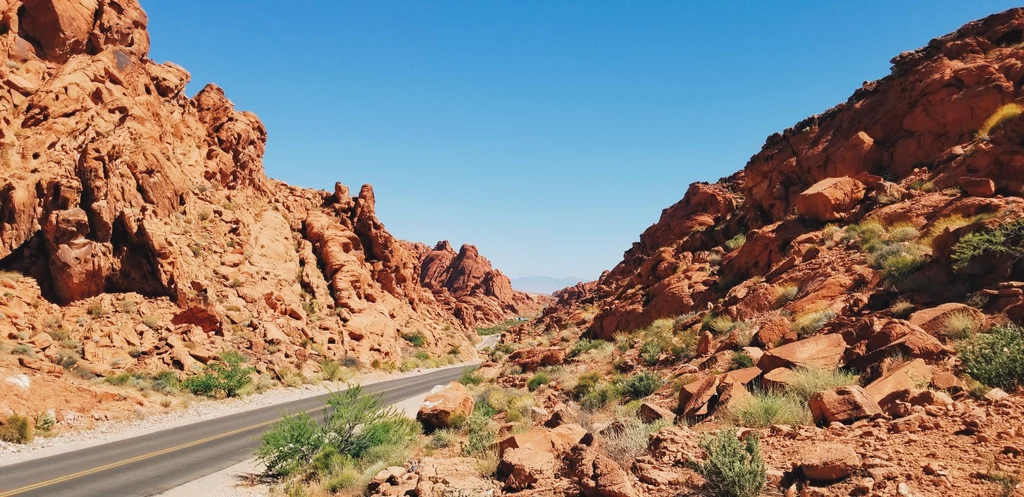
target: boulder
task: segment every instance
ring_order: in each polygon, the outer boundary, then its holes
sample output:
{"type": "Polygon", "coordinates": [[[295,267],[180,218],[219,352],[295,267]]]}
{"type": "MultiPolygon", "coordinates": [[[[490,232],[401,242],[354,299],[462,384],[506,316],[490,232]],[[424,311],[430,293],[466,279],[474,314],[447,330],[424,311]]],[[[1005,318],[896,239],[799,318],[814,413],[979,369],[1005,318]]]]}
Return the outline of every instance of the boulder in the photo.
{"type": "Polygon", "coordinates": [[[640,406],[637,415],[643,422],[648,424],[663,420],[670,423],[675,421],[676,415],[670,410],[659,406],[650,402],[643,402],[640,406]]]}
{"type": "Polygon", "coordinates": [[[809,404],[815,423],[822,425],[827,425],[832,422],[849,423],[881,414],[881,409],[876,402],[867,396],[862,388],[858,386],[845,386],[814,394],[810,399],[809,404]]]}
{"type": "Polygon", "coordinates": [[[861,459],[850,445],[834,443],[816,443],[802,450],[799,455],[799,465],[805,478],[813,482],[824,483],[829,483],[842,480],[854,474],[861,467],[861,459]]]}
{"type": "Polygon", "coordinates": [[[596,448],[581,444],[577,444],[571,448],[566,461],[567,472],[579,487],[582,494],[586,497],[632,497],[637,495],[631,481],[630,475],[605,453],[596,448]]]}
{"type": "Polygon", "coordinates": [[[820,181],[798,195],[795,200],[796,207],[801,216],[824,222],[845,219],[849,211],[853,210],[863,198],[866,191],[864,184],[855,179],[845,176],[836,178],[828,178],[820,181]]]}
{"type": "Polygon", "coordinates": [[[506,489],[513,491],[524,490],[541,481],[554,479],[561,462],[573,446],[579,443],[587,434],[586,430],[575,424],[565,424],[553,429],[545,428],[535,428],[527,432],[506,438],[498,443],[498,477],[504,481],[506,489]]]}
{"type": "Polygon", "coordinates": [[[789,368],[776,368],[764,374],[762,381],[762,386],[767,389],[772,390],[783,390],[789,382],[798,374],[789,368]]]}
{"type": "Polygon", "coordinates": [[[532,372],[542,367],[560,365],[565,359],[566,353],[565,349],[558,347],[549,347],[539,348],[528,348],[516,350],[509,357],[510,362],[521,367],[524,372],[532,372]]]}
{"type": "Polygon", "coordinates": [[[946,303],[933,308],[923,309],[913,313],[908,320],[915,325],[932,335],[940,333],[946,326],[947,321],[954,316],[962,317],[969,321],[973,321],[973,331],[976,331],[984,321],[984,315],[979,311],[973,307],[958,303],[946,303]]]}
{"type": "Polygon", "coordinates": [[[958,184],[966,191],[968,195],[980,197],[991,197],[995,195],[996,191],[996,185],[992,180],[987,178],[965,177],[961,177],[958,184]]]}
{"type": "Polygon", "coordinates": [[[475,403],[462,384],[454,382],[447,384],[434,387],[424,400],[417,413],[417,419],[423,425],[425,430],[430,431],[437,429],[450,427],[454,418],[459,417],[467,417],[471,415],[475,407],[475,403]]]}
{"type": "Polygon", "coordinates": [[[930,367],[921,359],[914,359],[895,368],[865,387],[864,391],[868,398],[877,403],[882,409],[886,409],[893,400],[894,394],[903,390],[911,390],[924,388],[931,382],[932,376],[930,367]]]}
{"type": "Polygon", "coordinates": [[[770,371],[777,368],[793,368],[797,367],[818,368],[832,370],[839,366],[847,345],[840,334],[830,334],[828,335],[819,335],[808,338],[766,351],[756,365],[763,371],[770,371]]]}

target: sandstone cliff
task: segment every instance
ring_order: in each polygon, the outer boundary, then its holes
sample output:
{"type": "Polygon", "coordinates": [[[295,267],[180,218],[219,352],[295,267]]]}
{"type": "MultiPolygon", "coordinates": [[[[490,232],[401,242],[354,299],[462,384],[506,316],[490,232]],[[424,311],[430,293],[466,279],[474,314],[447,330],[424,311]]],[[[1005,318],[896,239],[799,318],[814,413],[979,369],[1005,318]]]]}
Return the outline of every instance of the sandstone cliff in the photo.
{"type": "MultiPolygon", "coordinates": [[[[294,187],[266,178],[261,161],[269,132],[254,114],[236,110],[220,88],[210,85],[190,99],[183,91],[191,76],[180,66],[148,60],[147,18],[136,0],[0,0],[0,263],[4,292],[0,302],[0,342],[21,354],[0,354],[0,372],[35,371],[41,383],[128,371],[195,371],[223,350],[240,349],[267,375],[317,374],[321,359],[355,358],[366,364],[400,364],[411,347],[401,336],[423,333],[422,349],[434,357],[470,358],[476,338],[472,327],[513,317],[530,298],[512,291],[507,279],[469,248],[444,272],[453,276],[445,281],[421,280],[420,253],[388,232],[376,215],[373,189],[367,184],[355,196],[339,182],[332,193],[294,187]]],[[[2,382],[4,410],[25,411],[30,395],[2,382]]]]}

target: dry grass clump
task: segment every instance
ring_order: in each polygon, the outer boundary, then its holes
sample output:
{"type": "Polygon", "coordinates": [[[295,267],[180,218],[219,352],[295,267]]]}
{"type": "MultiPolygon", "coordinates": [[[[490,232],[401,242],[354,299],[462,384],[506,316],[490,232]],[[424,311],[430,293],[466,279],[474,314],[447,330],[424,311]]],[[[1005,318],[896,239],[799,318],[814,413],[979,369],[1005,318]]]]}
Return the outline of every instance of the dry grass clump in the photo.
{"type": "Polygon", "coordinates": [[[811,310],[798,314],[792,324],[792,328],[797,334],[801,338],[809,336],[824,328],[830,321],[836,317],[836,313],[830,309],[826,308],[825,309],[811,310]]]}
{"type": "Polygon", "coordinates": [[[904,319],[910,316],[915,310],[915,306],[906,300],[900,299],[891,305],[889,309],[893,316],[900,319],[904,319]]]}
{"type": "Polygon", "coordinates": [[[603,446],[611,458],[623,468],[628,471],[634,460],[647,450],[650,435],[671,424],[666,420],[660,420],[650,424],[645,424],[635,417],[627,417],[621,420],[621,429],[612,430],[608,435],[602,436],[603,446]]]}
{"type": "Polygon", "coordinates": [[[958,311],[949,314],[942,320],[939,331],[942,336],[956,340],[960,340],[968,338],[975,332],[980,330],[982,324],[978,318],[972,313],[965,311],[958,311]]]}
{"type": "Polygon", "coordinates": [[[726,414],[726,419],[739,426],[753,428],[765,428],[779,424],[792,426],[807,425],[811,423],[812,417],[808,406],[795,396],[782,392],[755,390],[747,401],[730,409],[726,414]]]}
{"type": "Polygon", "coordinates": [[[773,292],[773,298],[776,308],[780,308],[793,301],[797,296],[800,290],[800,286],[795,283],[788,283],[775,288],[773,292]]]}
{"type": "Polygon", "coordinates": [[[1024,112],[1024,107],[1015,103],[1009,103],[998,108],[983,124],[976,137],[983,140],[988,140],[993,130],[1001,124],[1018,117],[1024,112]]]}

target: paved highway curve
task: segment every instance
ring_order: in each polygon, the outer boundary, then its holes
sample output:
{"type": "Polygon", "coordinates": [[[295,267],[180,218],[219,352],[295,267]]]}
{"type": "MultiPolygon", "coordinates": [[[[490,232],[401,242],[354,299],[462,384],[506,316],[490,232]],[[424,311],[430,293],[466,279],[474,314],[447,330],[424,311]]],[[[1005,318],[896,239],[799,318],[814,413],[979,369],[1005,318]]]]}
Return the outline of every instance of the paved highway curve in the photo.
{"type": "MultiPolygon", "coordinates": [[[[150,496],[224,469],[252,457],[254,449],[259,446],[259,436],[266,428],[284,415],[306,411],[316,416],[323,408],[323,395],[244,412],[74,451],[6,466],[0,466],[0,497],[31,497],[150,496]]],[[[363,391],[382,395],[386,402],[393,403],[424,393],[433,387],[460,378],[464,368],[457,367],[428,372],[421,375],[382,382],[365,386],[363,391]]]]}

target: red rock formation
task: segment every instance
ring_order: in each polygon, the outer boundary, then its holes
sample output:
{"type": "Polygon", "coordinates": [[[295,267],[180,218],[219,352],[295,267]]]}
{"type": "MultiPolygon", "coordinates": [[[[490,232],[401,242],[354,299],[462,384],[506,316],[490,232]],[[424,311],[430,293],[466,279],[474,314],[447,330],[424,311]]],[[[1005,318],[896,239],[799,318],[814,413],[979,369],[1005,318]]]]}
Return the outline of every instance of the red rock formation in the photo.
{"type": "Polygon", "coordinates": [[[419,255],[419,282],[433,293],[435,298],[444,305],[465,325],[473,327],[497,323],[518,315],[532,314],[537,312],[551,300],[546,297],[528,294],[513,290],[510,279],[498,270],[494,269],[489,260],[479,254],[477,248],[471,245],[463,245],[457,254],[448,241],[440,241],[432,250],[422,244],[409,244],[411,250],[419,255]]]}
{"type": "MultiPolygon", "coordinates": [[[[365,363],[400,363],[411,346],[401,339],[402,334],[422,332],[425,350],[438,358],[455,351],[465,359],[472,354],[470,327],[524,312],[538,301],[513,291],[508,280],[469,246],[444,269],[448,278],[437,286],[420,283],[420,254],[392,236],[376,216],[373,189],[365,184],[354,198],[340,182],[333,193],[297,188],[266,178],[261,162],[269,132],[255,115],[236,110],[221,88],[209,85],[190,99],[183,91],[191,76],[179,66],[148,60],[147,17],[135,0],[0,0],[0,241],[0,267],[13,273],[3,280],[9,293],[0,304],[0,341],[31,345],[54,375],[76,354],[77,367],[102,376],[122,370],[193,369],[234,348],[250,355],[260,373],[316,375],[323,359],[351,356],[365,363]],[[80,352],[55,341],[30,343],[24,336],[40,336],[40,329],[84,345],[80,352]]],[[[0,357],[0,370],[29,368],[0,357]]]]}

